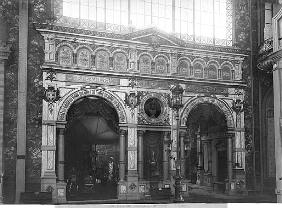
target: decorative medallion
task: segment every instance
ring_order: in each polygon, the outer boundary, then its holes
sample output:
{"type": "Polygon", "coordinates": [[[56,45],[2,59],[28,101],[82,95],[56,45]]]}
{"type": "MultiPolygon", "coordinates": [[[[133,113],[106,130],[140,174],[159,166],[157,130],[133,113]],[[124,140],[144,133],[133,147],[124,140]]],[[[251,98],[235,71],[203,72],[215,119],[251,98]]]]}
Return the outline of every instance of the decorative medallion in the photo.
{"type": "Polygon", "coordinates": [[[132,192],[136,190],[136,186],[137,187],[135,183],[131,183],[131,185],[129,187],[130,191],[132,191],[132,192]]]}
{"type": "Polygon", "coordinates": [[[126,92],[125,101],[126,105],[132,109],[136,108],[140,103],[140,93],[136,92],[130,92],[128,95],[126,92]]]}
{"type": "Polygon", "coordinates": [[[53,112],[54,107],[54,103],[60,99],[60,92],[58,88],[56,90],[54,86],[48,86],[47,90],[45,87],[44,91],[44,95],[43,98],[47,103],[48,101],[48,108],[51,115],[53,112]]]}
{"type": "Polygon", "coordinates": [[[48,88],[46,89],[44,89],[44,95],[43,99],[47,102],[49,103],[53,103],[59,100],[60,98],[60,92],[58,88],[56,90],[54,86],[48,86],[48,88]]]}
{"type": "Polygon", "coordinates": [[[126,92],[125,101],[126,104],[129,108],[130,106],[131,115],[133,118],[134,114],[134,110],[140,103],[140,93],[136,92],[130,92],[128,95],[126,92]]]}
{"type": "Polygon", "coordinates": [[[169,125],[168,101],[168,99],[165,95],[157,93],[151,93],[144,96],[141,101],[139,114],[138,119],[138,123],[141,124],[165,125],[169,125]]]}

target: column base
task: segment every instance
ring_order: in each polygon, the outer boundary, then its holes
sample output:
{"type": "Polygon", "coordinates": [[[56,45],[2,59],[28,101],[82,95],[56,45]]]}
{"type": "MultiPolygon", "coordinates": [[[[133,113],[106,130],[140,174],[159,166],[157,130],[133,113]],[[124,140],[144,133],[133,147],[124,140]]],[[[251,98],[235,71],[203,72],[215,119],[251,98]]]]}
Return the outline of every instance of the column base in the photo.
{"type": "Polygon", "coordinates": [[[52,202],[53,204],[57,203],[57,193],[56,188],[57,190],[56,185],[57,185],[56,182],[56,175],[54,173],[50,172],[50,173],[47,174],[47,172],[41,179],[41,191],[44,192],[52,192],[52,202]]]}
{"type": "Polygon", "coordinates": [[[246,187],[246,180],[245,173],[244,169],[233,169],[233,176],[234,176],[232,180],[230,181],[226,181],[226,193],[230,195],[248,195],[248,193],[246,187]]]}
{"type": "Polygon", "coordinates": [[[58,204],[62,204],[67,202],[66,197],[66,183],[64,182],[57,182],[56,188],[57,202],[58,204]]]}

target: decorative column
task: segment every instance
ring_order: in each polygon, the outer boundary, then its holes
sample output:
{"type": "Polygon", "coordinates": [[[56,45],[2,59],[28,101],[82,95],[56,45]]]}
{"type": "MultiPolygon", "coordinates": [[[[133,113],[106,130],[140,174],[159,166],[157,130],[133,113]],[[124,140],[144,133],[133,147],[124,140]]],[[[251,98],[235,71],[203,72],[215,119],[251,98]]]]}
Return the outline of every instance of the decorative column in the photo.
{"type": "Polygon", "coordinates": [[[167,132],[164,132],[163,143],[163,180],[166,181],[164,180],[169,180],[168,175],[169,177],[169,168],[168,170],[169,166],[168,155],[168,151],[170,151],[169,148],[170,143],[169,132],[165,131],[167,132]]]}
{"type": "MultiPolygon", "coordinates": [[[[3,150],[3,133],[4,105],[4,85],[5,87],[4,78],[4,71],[5,73],[4,67],[5,61],[6,59],[7,61],[10,50],[9,52],[9,47],[5,44],[6,38],[4,37],[0,34],[0,204],[4,203],[3,202],[3,182],[4,170],[3,163],[4,165],[3,150]]],[[[4,30],[6,30],[5,25],[4,27],[1,23],[0,26],[0,27],[3,26],[4,30]]]]}
{"type": "Polygon", "coordinates": [[[56,186],[57,190],[57,203],[66,203],[66,183],[64,177],[64,151],[65,147],[64,143],[65,137],[64,138],[65,130],[65,126],[63,125],[58,125],[58,137],[57,135],[58,143],[57,152],[58,157],[57,162],[58,160],[57,177],[57,182],[56,186]]]}
{"type": "Polygon", "coordinates": [[[139,129],[137,133],[138,135],[138,173],[139,179],[143,179],[144,175],[144,164],[143,157],[144,159],[143,153],[144,155],[143,150],[143,139],[144,131],[140,130],[139,129]]]}
{"type": "Polygon", "coordinates": [[[197,174],[197,179],[196,184],[201,185],[202,185],[202,174],[203,166],[202,161],[203,163],[202,154],[202,149],[201,145],[202,145],[200,133],[198,131],[197,136],[197,153],[198,159],[197,174]]]}
{"type": "Polygon", "coordinates": [[[128,192],[127,193],[127,199],[130,200],[135,200],[139,198],[139,190],[138,175],[137,168],[138,170],[137,163],[137,147],[138,149],[137,140],[137,126],[131,126],[133,127],[128,127],[128,136],[127,149],[128,161],[127,187],[128,192]]]}
{"type": "Polygon", "coordinates": [[[66,129],[62,128],[61,128],[57,131],[59,132],[58,137],[58,181],[60,182],[64,182],[64,130],[66,129]]]}
{"type": "Polygon", "coordinates": [[[25,171],[26,149],[26,115],[27,103],[26,105],[27,99],[27,56],[28,52],[27,48],[28,42],[28,0],[19,0],[19,46],[18,69],[18,98],[17,121],[17,146],[16,169],[16,203],[20,203],[20,196],[21,192],[25,192],[25,171]]]}
{"type": "Polygon", "coordinates": [[[179,138],[180,136],[180,152],[181,168],[181,175],[184,179],[185,177],[185,146],[184,141],[186,133],[185,131],[180,131],[179,138]]]}
{"type": "Polygon", "coordinates": [[[120,181],[124,181],[125,173],[125,138],[126,130],[122,129],[120,131],[119,151],[120,155],[119,156],[119,175],[120,181]]]}
{"type": "Polygon", "coordinates": [[[231,184],[233,177],[233,171],[232,169],[233,165],[232,158],[232,150],[233,152],[232,145],[232,140],[234,137],[234,133],[228,133],[227,136],[227,164],[228,180],[228,190],[231,190],[231,184]]]}

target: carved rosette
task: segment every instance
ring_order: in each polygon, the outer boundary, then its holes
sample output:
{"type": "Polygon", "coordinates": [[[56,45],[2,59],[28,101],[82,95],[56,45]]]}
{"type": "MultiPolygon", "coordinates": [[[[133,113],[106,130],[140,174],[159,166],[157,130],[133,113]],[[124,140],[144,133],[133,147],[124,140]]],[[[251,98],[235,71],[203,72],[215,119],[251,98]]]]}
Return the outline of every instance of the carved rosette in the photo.
{"type": "Polygon", "coordinates": [[[153,93],[148,93],[141,98],[140,108],[138,116],[138,124],[142,124],[159,125],[170,125],[169,122],[169,116],[168,103],[167,96],[163,95],[165,94],[153,93]],[[150,99],[151,98],[157,98],[160,102],[161,106],[161,110],[160,114],[157,118],[153,118],[148,116],[145,111],[145,104],[148,99],[150,99]]]}

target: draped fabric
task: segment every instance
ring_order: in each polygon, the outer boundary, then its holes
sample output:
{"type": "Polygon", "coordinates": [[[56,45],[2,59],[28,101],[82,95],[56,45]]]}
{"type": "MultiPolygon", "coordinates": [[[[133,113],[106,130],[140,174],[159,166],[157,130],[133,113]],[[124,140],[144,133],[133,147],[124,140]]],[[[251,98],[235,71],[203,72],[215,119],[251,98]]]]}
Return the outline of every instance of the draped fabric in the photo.
{"type": "Polygon", "coordinates": [[[92,143],[99,144],[105,144],[113,141],[118,139],[118,134],[110,128],[110,127],[107,123],[107,122],[103,117],[99,116],[85,116],[73,122],[71,127],[70,132],[73,138],[75,137],[77,141],[82,142],[92,143]]]}
{"type": "Polygon", "coordinates": [[[67,133],[72,140],[74,141],[101,144],[105,144],[113,141],[118,139],[118,116],[115,109],[106,100],[94,97],[88,97],[79,100],[74,103],[69,110],[67,117],[67,133]]]}

